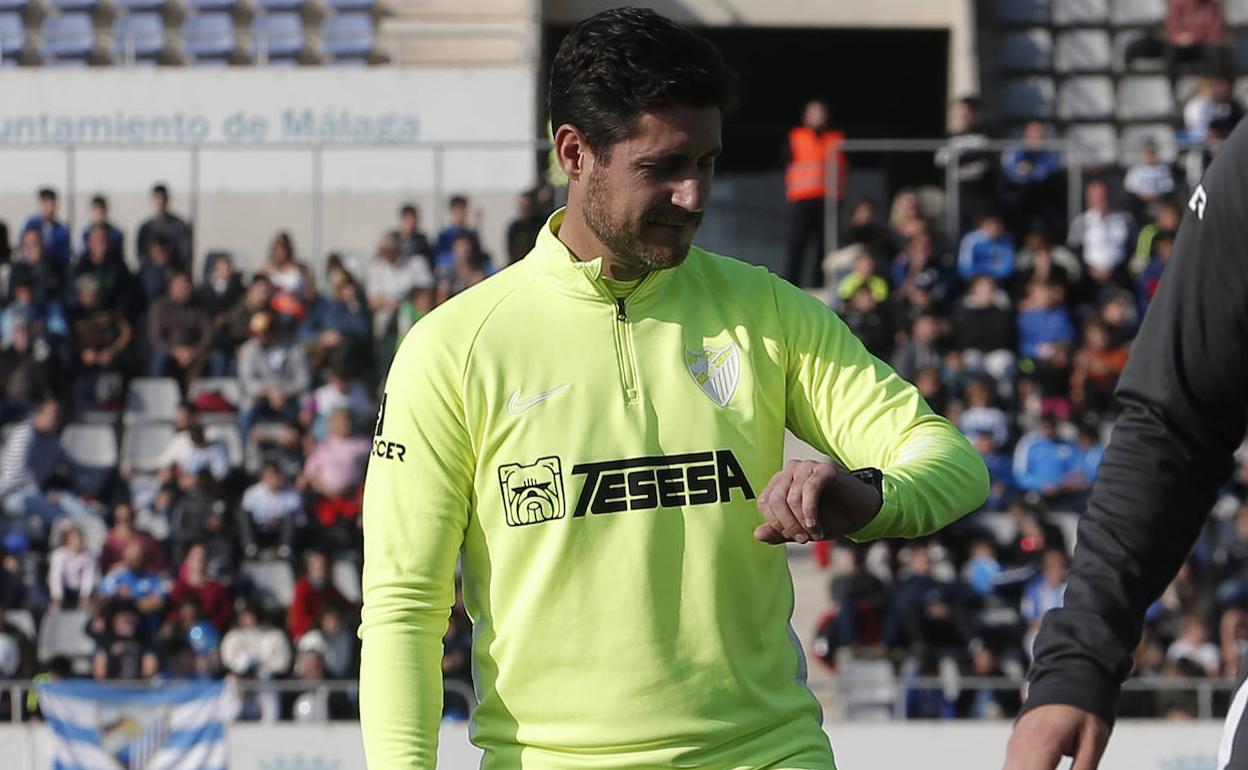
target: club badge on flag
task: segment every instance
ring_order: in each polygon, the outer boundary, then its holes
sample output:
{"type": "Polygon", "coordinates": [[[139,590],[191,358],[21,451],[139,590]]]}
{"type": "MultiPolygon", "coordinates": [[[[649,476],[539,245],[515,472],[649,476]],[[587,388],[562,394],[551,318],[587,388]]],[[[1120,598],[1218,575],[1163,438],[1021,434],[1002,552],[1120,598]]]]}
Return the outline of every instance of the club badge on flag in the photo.
{"type": "Polygon", "coordinates": [[[224,770],[228,766],[225,725],[238,711],[238,697],[233,687],[221,681],[174,683],[158,688],[118,687],[91,681],[63,681],[39,686],[40,707],[52,732],[52,770],[224,770]]]}

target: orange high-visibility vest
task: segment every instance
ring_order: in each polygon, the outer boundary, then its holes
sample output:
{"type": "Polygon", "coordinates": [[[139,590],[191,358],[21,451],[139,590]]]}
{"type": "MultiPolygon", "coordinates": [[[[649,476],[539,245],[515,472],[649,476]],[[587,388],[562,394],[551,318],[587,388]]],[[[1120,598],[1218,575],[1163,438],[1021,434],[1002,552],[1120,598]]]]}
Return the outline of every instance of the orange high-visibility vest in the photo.
{"type": "Polygon", "coordinates": [[[837,199],[842,198],[845,192],[847,169],[844,153],[837,148],[844,139],[843,132],[828,130],[818,133],[804,125],[790,130],[789,141],[792,159],[786,171],[786,196],[789,202],[826,197],[826,163],[830,152],[836,152],[837,174],[837,199]]]}

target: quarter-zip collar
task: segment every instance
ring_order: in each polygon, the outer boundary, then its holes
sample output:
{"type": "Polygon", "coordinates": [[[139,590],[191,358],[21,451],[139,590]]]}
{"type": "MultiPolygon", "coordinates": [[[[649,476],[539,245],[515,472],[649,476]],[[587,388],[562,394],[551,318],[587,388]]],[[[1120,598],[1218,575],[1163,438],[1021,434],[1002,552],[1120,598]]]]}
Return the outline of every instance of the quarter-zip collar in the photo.
{"type": "MultiPolygon", "coordinates": [[[[534,249],[526,259],[536,262],[539,272],[562,290],[585,299],[595,300],[615,305],[616,301],[601,279],[604,258],[599,257],[586,261],[579,260],[556,235],[566,214],[566,208],[560,208],[551,215],[540,232],[534,249]]],[[[652,292],[669,279],[674,271],[681,269],[684,265],[673,268],[653,271],[646,275],[627,299],[628,307],[632,307],[634,303],[652,292]]]]}

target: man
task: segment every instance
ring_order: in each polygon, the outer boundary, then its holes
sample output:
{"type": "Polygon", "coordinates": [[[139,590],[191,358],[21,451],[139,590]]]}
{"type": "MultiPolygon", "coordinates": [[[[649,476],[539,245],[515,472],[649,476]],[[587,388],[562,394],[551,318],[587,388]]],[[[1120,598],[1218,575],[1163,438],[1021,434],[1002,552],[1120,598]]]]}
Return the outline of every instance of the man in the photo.
{"type": "Polygon", "coordinates": [[[980,217],[978,228],[966,234],[961,241],[958,258],[958,275],[966,282],[978,276],[989,276],[1003,282],[1009,279],[1015,268],[1015,248],[1013,239],[1006,231],[1002,219],[994,213],[987,213],[980,217]]]}
{"type": "Polygon", "coordinates": [[[156,377],[172,376],[178,378],[184,390],[188,390],[206,363],[214,332],[210,317],[194,298],[189,274],[182,272],[171,275],[168,294],[157,301],[148,315],[148,332],[152,353],[149,376],[156,377]]]}
{"type": "Polygon", "coordinates": [[[534,191],[525,191],[516,197],[517,208],[516,215],[507,228],[506,237],[509,264],[520,260],[532,249],[545,222],[545,216],[537,209],[534,191]]]}
{"type": "MultiPolygon", "coordinates": [[[[400,238],[392,232],[379,237],[374,258],[369,263],[366,280],[369,309],[372,313],[373,339],[384,346],[385,337],[395,335],[395,315],[399,305],[414,288],[431,288],[434,282],[427,260],[419,256],[404,258],[400,256],[400,238]]],[[[393,350],[393,339],[391,341],[385,350],[393,350]]]]}
{"type": "Polygon", "coordinates": [[[165,184],[157,184],[152,187],[151,196],[153,207],[153,216],[141,224],[137,235],[136,252],[142,261],[148,253],[148,242],[159,234],[166,239],[170,247],[171,264],[180,269],[190,270],[192,266],[192,230],[190,225],[169,211],[169,190],[165,184]]]}
{"type": "Polygon", "coordinates": [[[19,424],[6,440],[0,453],[0,512],[11,518],[2,526],[6,530],[21,530],[41,540],[57,519],[67,516],[80,525],[98,525],[99,514],[88,504],[70,492],[52,489],[54,477],[66,459],[59,440],[60,409],[56,400],[49,398],[38,405],[29,419],[19,424]],[[22,520],[23,515],[34,518],[22,520]]]}
{"type": "Polygon", "coordinates": [[[812,100],[805,105],[802,124],[790,130],[786,150],[786,197],[790,204],[789,259],[786,277],[795,285],[807,285],[808,255],[812,245],[817,255],[809,262],[818,265],[824,256],[825,200],[827,196],[827,170],[829,154],[835,153],[837,176],[834,200],[843,200],[847,171],[846,159],[839,146],[845,139],[843,132],[828,129],[828,109],[824,101],[812,100]]]}
{"type": "Polygon", "coordinates": [[[1056,223],[1061,221],[1065,196],[1062,181],[1063,170],[1059,154],[1049,147],[1046,125],[1039,121],[1029,121],[1024,127],[1021,142],[1009,148],[1003,153],[1001,163],[1005,180],[1004,191],[1011,216],[1010,227],[1016,234],[1037,226],[1051,233],[1056,223]]]}
{"type": "Polygon", "coordinates": [[[400,224],[398,229],[395,233],[398,239],[400,257],[405,260],[415,258],[423,260],[428,268],[432,271],[432,250],[426,235],[420,228],[420,219],[419,210],[414,203],[405,203],[400,210],[400,224]]]}
{"type": "Polygon", "coordinates": [[[831,768],[833,759],[816,700],[802,684],[804,656],[787,626],[794,602],[784,549],[768,545],[853,534],[859,540],[928,533],[976,507],[986,494],[987,474],[977,454],[947,421],[931,413],[915,390],[870,355],[824,304],[764,270],[690,247],[709,195],[720,139],[720,108],[731,96],[727,66],[709,41],[649,10],[609,10],[578,25],[564,39],[552,63],[549,94],[559,162],[569,178],[568,207],[553,214],[527,258],[438,307],[408,332],[396,357],[376,425],[365,496],[362,722],[370,768],[433,768],[442,706],[439,671],[459,552],[463,550],[465,606],[474,623],[476,685],[480,696],[473,741],[486,752],[482,768],[708,767],[831,768]],[[785,424],[868,479],[864,481],[830,463],[782,463],[785,424]]]}
{"type": "Polygon", "coordinates": [[[262,310],[252,316],[249,326],[251,338],[238,349],[238,375],[241,383],[245,402],[240,417],[240,427],[244,437],[248,437],[253,427],[261,420],[275,420],[290,423],[297,418],[299,397],[307,391],[311,376],[305,349],[282,331],[272,311],[262,310]]]}
{"type": "Polygon", "coordinates": [[[469,203],[467,198],[461,195],[455,195],[450,198],[448,209],[450,223],[439,232],[436,243],[434,268],[435,272],[448,272],[452,271],[454,261],[453,246],[456,239],[463,235],[470,236],[479,248],[480,241],[478,232],[467,224],[469,209],[469,203]]]}
{"type": "Polygon", "coordinates": [[[1143,146],[1140,161],[1129,167],[1124,178],[1123,188],[1131,197],[1134,217],[1147,222],[1158,211],[1165,197],[1174,191],[1173,173],[1170,165],[1159,161],[1156,143],[1150,139],[1143,146]]]}
{"type": "Polygon", "coordinates": [[[124,238],[122,232],[109,221],[108,217],[109,213],[107,199],[100,195],[95,195],[92,199],[90,205],[90,223],[82,229],[80,252],[88,252],[88,241],[92,231],[97,227],[104,227],[107,235],[107,248],[109,260],[123,261],[124,238]]]}
{"type": "MultiPolygon", "coordinates": [[[[1241,342],[1248,315],[1242,245],[1248,238],[1240,203],[1248,194],[1248,128],[1235,130],[1189,200],[1170,263],[1133,347],[1116,392],[1122,411],[1104,455],[1085,516],[1082,520],[1063,607],[1045,617],[1036,643],[1029,698],[1011,740],[1005,766],[1009,770],[1052,770],[1065,754],[1075,756],[1074,770],[1092,770],[1097,766],[1114,721],[1119,685],[1132,669],[1132,652],[1141,636],[1145,612],[1178,572],[1203,526],[1216,495],[1234,469],[1233,455],[1248,428],[1248,404],[1243,383],[1248,380],[1248,347],[1241,342]]],[[[1218,770],[1248,769],[1248,731],[1240,719],[1244,710],[1233,706],[1217,764],[1218,770]]],[[[1242,685],[1248,666],[1241,664],[1239,686],[1231,703],[1242,705],[1248,693],[1242,685]]]]}
{"type": "Polygon", "coordinates": [[[1107,185],[1102,181],[1094,180],[1085,187],[1085,198],[1087,209],[1072,222],[1068,236],[1068,246],[1079,253],[1095,281],[1103,283],[1113,277],[1123,265],[1128,255],[1129,240],[1132,233],[1133,223],[1128,213],[1112,210],[1107,185]]]}
{"type": "Polygon", "coordinates": [[[41,233],[44,252],[51,260],[54,267],[63,273],[70,261],[70,234],[68,228],[56,218],[57,212],[57,193],[49,187],[38,190],[39,212],[28,218],[23,226],[23,231],[35,230],[41,233]]]}

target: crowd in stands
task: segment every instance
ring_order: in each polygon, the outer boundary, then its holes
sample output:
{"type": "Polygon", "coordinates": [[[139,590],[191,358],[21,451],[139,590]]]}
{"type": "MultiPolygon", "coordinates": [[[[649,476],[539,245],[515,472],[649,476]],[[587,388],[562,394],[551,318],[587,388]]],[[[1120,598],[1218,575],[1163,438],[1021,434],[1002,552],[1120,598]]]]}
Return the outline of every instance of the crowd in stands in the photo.
{"type": "MultiPolygon", "coordinates": [[[[1066,169],[1039,122],[1025,125],[1016,144],[1002,154],[986,151],[971,102],[959,102],[953,109],[954,137],[965,151],[958,158],[963,232],[945,233],[937,211],[924,209],[916,190],[901,190],[883,215],[873,199],[852,201],[841,248],[826,260],[834,306],[869,349],[918,386],[932,407],[955,423],[979,449],[991,473],[991,494],[984,508],[924,542],[819,548],[820,563],[831,570],[831,603],[819,626],[819,654],[833,668],[868,660],[893,662],[898,676],[1021,676],[1030,661],[1031,643],[1044,611],[1061,604],[1076,520],[1084,512],[1116,411],[1114,391],[1141,319],[1157,290],[1196,180],[1159,159],[1153,143],[1124,167],[1083,168],[1082,212],[1067,222],[1066,169]]],[[[1183,572],[1149,614],[1145,635],[1136,654],[1136,678],[1235,677],[1239,657],[1248,646],[1248,450],[1183,572]]],[[[1020,706],[1020,687],[991,691],[910,689],[903,709],[915,717],[1012,716],[1020,706]]],[[[1186,137],[1206,142],[1194,150],[1205,164],[1242,113],[1222,79],[1204,82],[1184,111],[1186,137]]],[[[1159,694],[1128,692],[1122,708],[1131,716],[1195,717],[1198,697],[1192,690],[1159,694]]]]}
{"type": "MultiPolygon", "coordinates": [[[[470,201],[458,195],[449,201],[448,225],[431,237],[422,230],[417,207],[403,204],[394,229],[379,236],[373,258],[353,274],[336,253],[317,266],[302,258],[288,233],[276,233],[261,268],[243,273],[230,253],[214,252],[193,264],[193,226],[170,211],[168,189],[152,188],[153,214],[130,241],[110,219],[106,197],[91,202],[91,221],[75,235],[59,219],[56,191],[40,190],[37,212],[9,237],[0,232],[0,678],[88,676],[99,680],[216,677],[308,683],[271,692],[253,690],[244,701],[243,718],[352,718],[356,699],[341,692],[322,699],[310,694],[318,680],[354,679],[357,671],[362,484],[375,420],[379,387],[400,337],[430,309],[497,270],[469,221],[470,201]],[[80,458],[68,430],[101,425],[124,435],[118,462],[95,468],[80,458]],[[173,389],[165,412],[143,401],[162,389],[173,389]],[[135,451],[152,434],[160,444],[135,451]]],[[[524,256],[553,205],[553,191],[542,189],[520,195],[517,218],[507,230],[507,260],[524,256]]],[[[470,685],[470,626],[458,602],[447,634],[447,679],[470,685]]],[[[0,695],[0,718],[37,713],[37,702],[13,703],[0,695]]],[[[465,698],[447,697],[448,715],[464,715],[465,698]]]]}

